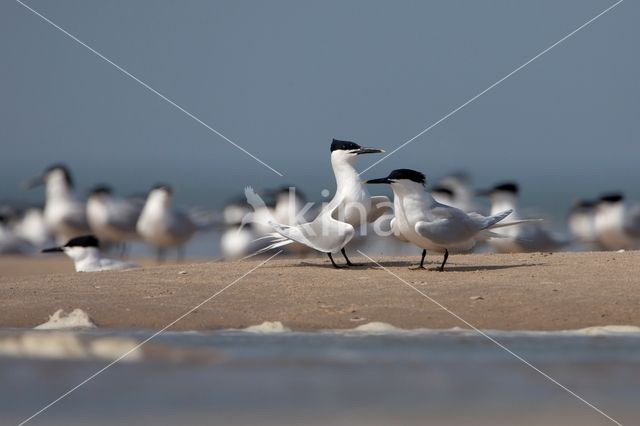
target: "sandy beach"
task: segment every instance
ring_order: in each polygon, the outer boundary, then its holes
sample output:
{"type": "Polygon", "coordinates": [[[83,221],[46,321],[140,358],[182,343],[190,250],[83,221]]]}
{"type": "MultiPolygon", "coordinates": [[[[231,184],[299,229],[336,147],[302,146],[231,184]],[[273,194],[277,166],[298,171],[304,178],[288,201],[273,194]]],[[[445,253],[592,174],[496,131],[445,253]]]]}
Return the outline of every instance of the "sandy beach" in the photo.
{"type": "MultiPolygon", "coordinates": [[[[640,325],[640,252],[595,252],[587,253],[497,255],[493,254],[452,256],[448,270],[443,273],[432,270],[413,271],[408,269],[418,258],[377,258],[388,269],[478,328],[509,330],[561,330],[603,325],[640,325]]],[[[350,328],[368,322],[379,321],[405,328],[435,328],[466,327],[463,323],[386,271],[372,265],[344,270],[334,270],[326,259],[318,258],[304,260],[275,258],[245,277],[172,327],[176,330],[197,330],[245,327],[265,321],[278,321],[295,330],[350,328]]],[[[61,256],[45,258],[0,258],[0,290],[4,304],[0,316],[0,327],[33,327],[44,322],[58,309],[69,311],[79,308],[87,312],[99,327],[156,329],[161,328],[251,270],[263,260],[169,265],[158,266],[148,261],[143,269],[121,272],[75,273],[69,260],[61,256]]],[[[431,255],[428,259],[431,268],[440,258],[431,255]]]]}

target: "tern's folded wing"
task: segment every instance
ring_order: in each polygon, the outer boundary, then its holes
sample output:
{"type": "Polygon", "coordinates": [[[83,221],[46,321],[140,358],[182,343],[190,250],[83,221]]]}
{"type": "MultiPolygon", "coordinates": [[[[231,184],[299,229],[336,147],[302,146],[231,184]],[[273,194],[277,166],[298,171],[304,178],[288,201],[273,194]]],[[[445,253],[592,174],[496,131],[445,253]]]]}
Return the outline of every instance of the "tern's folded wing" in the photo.
{"type": "Polygon", "coordinates": [[[449,219],[435,219],[437,220],[427,222],[425,221],[418,221],[415,225],[414,230],[421,236],[435,243],[445,246],[448,244],[454,244],[467,241],[473,238],[478,231],[471,221],[460,221],[449,219]]]}
{"type": "Polygon", "coordinates": [[[63,221],[66,226],[79,230],[84,231],[88,231],[89,227],[84,210],[82,209],[77,209],[72,211],[71,211],[64,216],[63,221]]]}
{"type": "Polygon", "coordinates": [[[133,201],[119,200],[111,204],[109,212],[109,225],[119,230],[129,232],[135,231],[137,222],[144,204],[133,201]]]}

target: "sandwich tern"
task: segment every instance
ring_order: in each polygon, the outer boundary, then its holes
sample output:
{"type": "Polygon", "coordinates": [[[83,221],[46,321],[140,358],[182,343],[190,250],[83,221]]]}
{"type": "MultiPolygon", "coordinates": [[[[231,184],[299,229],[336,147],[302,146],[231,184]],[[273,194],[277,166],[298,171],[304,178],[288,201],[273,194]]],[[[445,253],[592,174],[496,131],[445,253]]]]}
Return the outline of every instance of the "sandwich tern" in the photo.
{"type": "Polygon", "coordinates": [[[9,222],[9,218],[3,214],[0,213],[0,254],[31,254],[33,248],[31,244],[16,234],[9,222]]]}
{"type": "Polygon", "coordinates": [[[58,243],[61,244],[69,240],[74,237],[84,235],[90,232],[85,213],[85,203],[79,200],[74,191],[72,178],[68,168],[60,164],[56,164],[51,166],[40,176],[27,183],[27,188],[32,188],[44,184],[46,188],[46,198],[44,210],[44,215],[45,221],[50,232],[54,234],[58,243]]]}
{"type": "Polygon", "coordinates": [[[570,233],[578,243],[589,246],[596,245],[598,241],[597,234],[595,226],[596,202],[582,199],[576,201],[571,208],[568,217],[568,225],[570,233]]]}
{"type": "Polygon", "coordinates": [[[101,185],[94,188],[91,192],[87,202],[87,219],[93,233],[99,240],[106,243],[119,244],[124,245],[127,241],[136,240],[140,238],[136,229],[136,225],[144,204],[144,201],[137,199],[127,199],[114,196],[110,187],[101,185]]]}
{"type": "Polygon", "coordinates": [[[164,254],[166,249],[172,247],[177,247],[179,260],[184,256],[182,250],[184,244],[193,237],[198,228],[195,222],[185,213],[172,207],[172,190],[170,186],[162,184],[158,184],[150,191],[138,220],[136,228],[139,234],[150,244],[157,248],[159,261],[164,260],[164,254]]]}
{"type": "Polygon", "coordinates": [[[13,228],[16,235],[27,241],[39,250],[52,243],[52,236],[48,229],[47,225],[44,218],[44,213],[41,208],[29,207],[23,213],[19,219],[15,223],[13,228]]]}
{"type": "Polygon", "coordinates": [[[602,196],[599,200],[596,206],[595,221],[595,228],[598,240],[601,245],[608,250],[635,249],[640,247],[640,205],[631,205],[625,201],[623,194],[619,193],[610,193],[602,196]]]}
{"type": "Polygon", "coordinates": [[[115,270],[128,270],[140,267],[134,263],[103,257],[100,252],[98,239],[91,235],[87,235],[73,238],[62,246],[55,247],[42,250],[43,253],[54,252],[63,252],[73,260],[76,272],[95,272],[115,270]]]}
{"type": "MultiPolygon", "coordinates": [[[[570,243],[568,240],[562,240],[556,237],[537,223],[530,223],[514,228],[509,228],[498,232],[504,238],[496,239],[491,239],[488,243],[495,250],[500,253],[535,252],[548,252],[555,251],[570,243]]],[[[487,191],[478,191],[478,195],[484,195],[488,196],[491,202],[491,209],[490,214],[495,214],[508,209],[513,210],[511,217],[512,220],[518,220],[522,219],[521,214],[518,208],[518,202],[519,186],[513,182],[507,182],[495,186],[491,189],[487,191]]]]}
{"type": "Polygon", "coordinates": [[[272,239],[269,246],[259,250],[256,254],[275,248],[291,244],[295,242],[302,244],[310,248],[327,254],[334,268],[342,268],[335,263],[332,254],[340,251],[345,259],[347,266],[355,266],[346,255],[345,247],[355,235],[356,227],[373,222],[390,209],[390,200],[386,197],[371,197],[366,187],[361,181],[354,165],[359,155],[385,152],[381,149],[375,148],[365,148],[353,142],[334,139],[330,147],[331,155],[331,162],[336,181],[336,191],[332,200],[324,207],[313,221],[295,225],[289,225],[268,221],[276,232],[269,235],[272,239]]]}
{"type": "Polygon", "coordinates": [[[471,185],[469,176],[465,173],[460,172],[448,175],[440,179],[435,187],[431,191],[434,198],[439,202],[457,208],[466,212],[479,212],[479,207],[474,200],[475,192],[471,185]]]}
{"type": "Polygon", "coordinates": [[[432,196],[425,188],[426,180],[424,173],[409,169],[398,169],[391,172],[387,177],[367,180],[367,184],[390,184],[394,194],[394,217],[391,222],[392,229],[410,242],[423,249],[420,263],[417,269],[424,269],[424,260],[428,249],[440,252],[444,251],[443,261],[438,270],[443,271],[448,258],[450,249],[465,251],[474,247],[477,242],[499,236],[492,231],[497,228],[518,225],[524,221],[517,221],[505,223],[498,223],[511,214],[512,210],[508,209],[497,214],[486,217],[477,213],[467,213],[459,209],[439,203],[432,196]]]}

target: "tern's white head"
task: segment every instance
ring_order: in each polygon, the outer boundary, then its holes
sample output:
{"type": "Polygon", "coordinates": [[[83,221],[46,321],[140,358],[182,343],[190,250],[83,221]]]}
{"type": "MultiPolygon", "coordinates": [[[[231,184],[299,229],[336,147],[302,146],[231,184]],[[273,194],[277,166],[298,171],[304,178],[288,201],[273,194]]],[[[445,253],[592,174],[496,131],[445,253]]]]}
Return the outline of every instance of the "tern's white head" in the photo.
{"type": "Polygon", "coordinates": [[[456,199],[456,195],[454,190],[444,186],[436,186],[431,188],[431,193],[436,200],[441,203],[452,206],[455,204],[456,199]]]}
{"type": "Polygon", "coordinates": [[[163,184],[158,184],[152,188],[148,195],[146,203],[149,205],[158,206],[166,208],[170,207],[171,203],[173,190],[169,185],[163,184]]]}
{"type": "Polygon", "coordinates": [[[425,193],[426,178],[423,173],[409,169],[395,169],[387,177],[369,180],[365,183],[372,184],[390,184],[395,194],[400,197],[412,194],[420,194],[425,193]]]}
{"type": "Polygon", "coordinates": [[[612,193],[601,196],[596,205],[595,209],[598,225],[601,228],[620,226],[624,221],[625,211],[625,200],[623,195],[619,193],[612,193]]]}
{"type": "Polygon", "coordinates": [[[112,190],[109,186],[105,185],[98,185],[92,189],[89,196],[89,200],[98,201],[96,202],[105,203],[110,199],[112,195],[112,190]]]}
{"type": "Polygon", "coordinates": [[[491,203],[491,213],[493,214],[510,209],[514,209],[517,207],[517,203],[519,191],[519,186],[513,182],[504,182],[506,183],[499,184],[488,190],[482,191],[478,191],[478,195],[488,196],[491,203]]]}
{"type": "Polygon", "coordinates": [[[384,150],[377,148],[365,148],[353,142],[333,139],[330,150],[331,150],[331,161],[334,169],[338,166],[346,164],[353,166],[358,155],[374,153],[383,153],[384,150]]]}
{"type": "Polygon", "coordinates": [[[26,183],[26,187],[30,189],[44,184],[46,186],[47,198],[54,198],[60,196],[65,196],[73,190],[73,181],[69,170],[64,164],[55,164],[45,170],[42,175],[26,183]]]}
{"type": "Polygon", "coordinates": [[[75,237],[68,241],[65,245],[42,250],[43,253],[54,252],[63,252],[74,261],[77,271],[81,270],[79,266],[84,263],[92,263],[100,261],[99,242],[93,235],[85,235],[87,236],[75,237]]]}

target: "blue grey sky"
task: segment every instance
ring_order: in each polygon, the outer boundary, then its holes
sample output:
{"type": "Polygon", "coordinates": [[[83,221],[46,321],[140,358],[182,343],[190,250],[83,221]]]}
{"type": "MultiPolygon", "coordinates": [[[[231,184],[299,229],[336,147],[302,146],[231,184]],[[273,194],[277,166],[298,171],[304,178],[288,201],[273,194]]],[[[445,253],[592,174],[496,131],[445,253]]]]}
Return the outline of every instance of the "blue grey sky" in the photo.
{"type": "MultiPolygon", "coordinates": [[[[18,183],[56,161],[70,164],[81,190],[106,181],[123,193],[144,191],[158,181],[174,183],[180,202],[216,207],[247,185],[262,187],[296,184],[318,199],[323,188],[333,189],[328,147],[333,137],[392,150],[615,2],[599,0],[491,1],[231,1],[162,1],[30,0],[26,3],[284,174],[277,176],[14,1],[2,0],[0,6],[0,138],[2,142],[0,198],[41,199],[42,192],[23,192],[18,183]]],[[[628,0],[365,174],[370,179],[401,167],[423,170],[432,180],[450,171],[468,170],[480,186],[515,177],[521,182],[528,203],[567,207],[575,196],[595,196],[607,189],[620,189],[640,199],[638,183],[640,88],[640,59],[638,53],[640,4],[628,0]]],[[[378,158],[372,155],[359,163],[363,169],[378,158]]]]}

